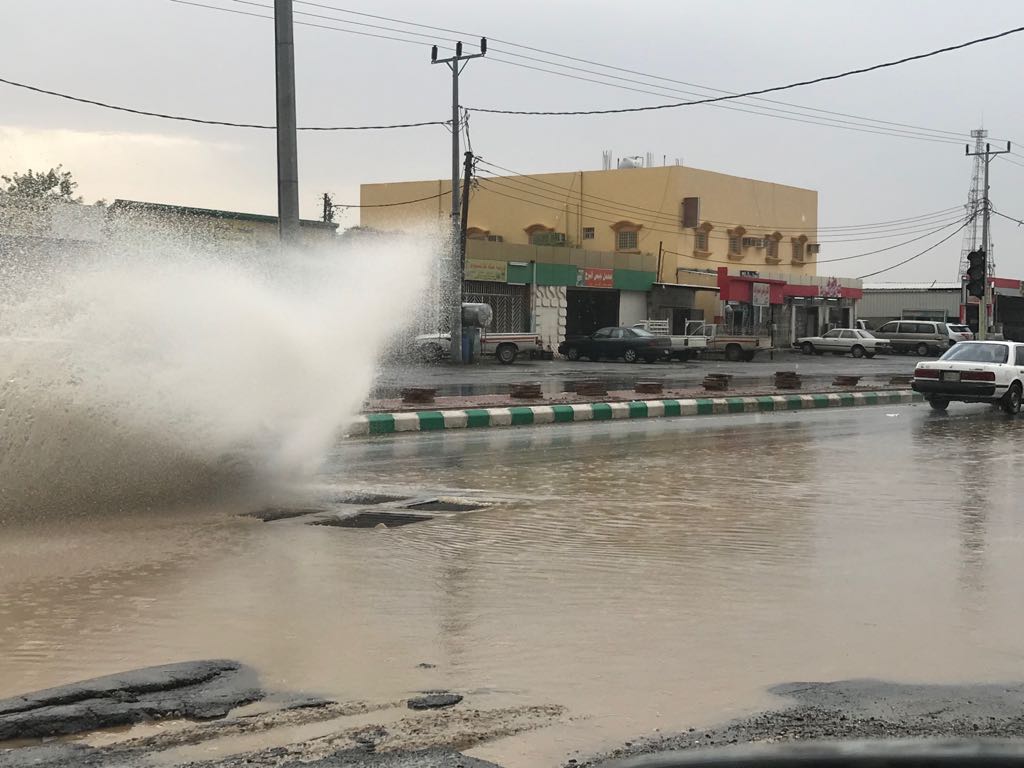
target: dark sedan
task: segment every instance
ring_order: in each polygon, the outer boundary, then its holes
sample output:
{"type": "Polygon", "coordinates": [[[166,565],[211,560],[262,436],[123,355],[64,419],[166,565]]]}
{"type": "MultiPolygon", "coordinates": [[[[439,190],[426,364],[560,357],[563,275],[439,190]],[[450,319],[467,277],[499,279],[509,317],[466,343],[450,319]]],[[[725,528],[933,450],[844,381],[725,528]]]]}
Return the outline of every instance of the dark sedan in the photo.
{"type": "Polygon", "coordinates": [[[671,352],[671,341],[669,337],[658,336],[639,328],[617,327],[601,328],[590,336],[570,337],[559,345],[558,352],[573,361],[585,358],[595,361],[602,359],[622,359],[631,363],[640,360],[651,362],[667,358],[671,352]]]}

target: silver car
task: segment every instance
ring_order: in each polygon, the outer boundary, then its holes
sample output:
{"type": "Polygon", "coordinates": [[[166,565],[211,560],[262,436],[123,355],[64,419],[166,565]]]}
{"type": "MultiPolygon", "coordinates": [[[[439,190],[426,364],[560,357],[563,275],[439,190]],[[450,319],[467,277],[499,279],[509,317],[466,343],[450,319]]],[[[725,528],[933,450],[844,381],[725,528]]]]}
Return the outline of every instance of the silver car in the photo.
{"type": "Polygon", "coordinates": [[[889,352],[891,348],[889,340],[875,337],[871,332],[860,329],[833,329],[821,336],[815,337],[804,337],[796,340],[794,347],[807,355],[814,354],[820,355],[829,352],[838,355],[850,354],[856,358],[866,357],[871,359],[879,352],[889,352]]]}

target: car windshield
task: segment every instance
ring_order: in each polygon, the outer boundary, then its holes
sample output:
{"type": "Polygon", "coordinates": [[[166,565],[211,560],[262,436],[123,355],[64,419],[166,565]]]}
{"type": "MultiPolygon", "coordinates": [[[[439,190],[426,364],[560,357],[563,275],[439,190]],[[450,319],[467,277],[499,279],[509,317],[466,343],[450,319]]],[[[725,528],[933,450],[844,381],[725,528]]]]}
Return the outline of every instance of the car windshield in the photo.
{"type": "Polygon", "coordinates": [[[946,361],[998,364],[1006,363],[1008,358],[1008,346],[1004,344],[998,344],[978,342],[963,342],[951,347],[940,359],[946,361]]]}
{"type": "Polygon", "coordinates": [[[632,328],[633,335],[639,336],[650,337],[656,335],[646,330],[641,328],[632,328]]]}

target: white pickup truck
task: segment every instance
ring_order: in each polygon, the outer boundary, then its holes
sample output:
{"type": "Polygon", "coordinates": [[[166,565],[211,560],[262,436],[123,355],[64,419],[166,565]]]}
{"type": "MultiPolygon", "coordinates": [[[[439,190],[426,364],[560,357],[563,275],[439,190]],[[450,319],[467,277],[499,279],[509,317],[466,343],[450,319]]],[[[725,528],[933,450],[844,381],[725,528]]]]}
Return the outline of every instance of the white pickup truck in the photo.
{"type": "Polygon", "coordinates": [[[676,360],[685,361],[692,357],[699,356],[707,347],[707,338],[701,335],[689,335],[677,336],[670,333],[669,320],[657,320],[650,319],[633,324],[632,328],[640,328],[655,335],[669,338],[671,343],[671,351],[669,357],[676,360]]]}
{"type": "Polygon", "coordinates": [[[721,326],[700,321],[689,321],[686,325],[686,336],[700,336],[706,339],[706,345],[705,354],[722,354],[728,361],[752,361],[758,352],[771,350],[771,343],[769,339],[753,335],[740,335],[726,333],[721,326]]]}
{"type": "MultiPolygon", "coordinates": [[[[542,339],[534,333],[503,333],[483,332],[481,336],[481,355],[495,356],[501,364],[513,364],[520,354],[543,358],[545,352],[542,339]]],[[[433,333],[416,335],[414,342],[414,348],[421,358],[428,361],[438,361],[450,355],[450,333],[433,333]]]]}

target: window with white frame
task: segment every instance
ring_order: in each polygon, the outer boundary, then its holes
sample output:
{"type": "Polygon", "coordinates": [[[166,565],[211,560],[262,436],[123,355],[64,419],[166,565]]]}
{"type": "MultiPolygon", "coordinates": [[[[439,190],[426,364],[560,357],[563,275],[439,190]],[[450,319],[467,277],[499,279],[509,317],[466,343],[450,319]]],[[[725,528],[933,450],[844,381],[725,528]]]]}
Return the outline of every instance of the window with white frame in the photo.
{"type": "Polygon", "coordinates": [[[595,239],[595,227],[584,227],[582,230],[582,239],[586,240],[590,240],[595,239]]]}
{"type": "Polygon", "coordinates": [[[694,249],[698,251],[703,251],[705,252],[709,250],[709,235],[707,230],[702,228],[695,229],[694,240],[694,249]]]}
{"type": "Polygon", "coordinates": [[[765,237],[765,256],[766,260],[778,260],[778,240],[774,237],[770,235],[765,237]]]}

